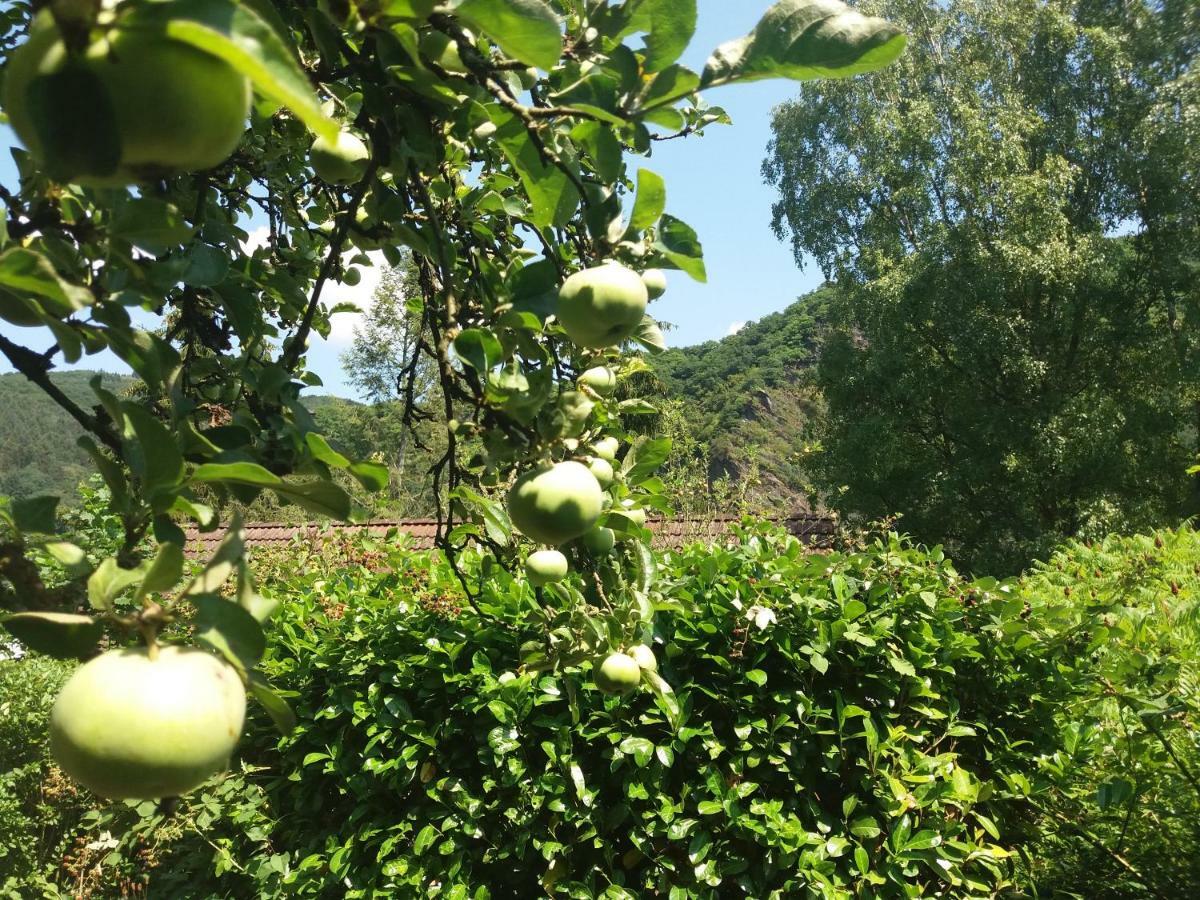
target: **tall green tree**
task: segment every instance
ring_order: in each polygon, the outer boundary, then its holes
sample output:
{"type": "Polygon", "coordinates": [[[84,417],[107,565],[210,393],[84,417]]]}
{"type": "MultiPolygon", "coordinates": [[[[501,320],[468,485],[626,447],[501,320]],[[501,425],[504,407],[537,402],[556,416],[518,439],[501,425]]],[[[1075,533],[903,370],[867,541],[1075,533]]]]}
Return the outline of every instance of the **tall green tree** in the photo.
{"type": "Polygon", "coordinates": [[[817,475],[842,509],[869,517],[904,512],[906,526],[923,540],[948,542],[972,563],[1017,567],[1057,538],[1169,521],[1198,508],[1183,473],[1196,447],[1200,294],[1196,287],[1196,49],[1200,34],[1200,7],[1186,0],[1128,3],[1093,0],[953,0],[887,0],[863,5],[905,23],[917,48],[899,64],[869,81],[814,85],[777,111],[764,175],[779,191],[772,224],[803,266],[811,259],[840,284],[819,375],[828,403],[817,475]]]}

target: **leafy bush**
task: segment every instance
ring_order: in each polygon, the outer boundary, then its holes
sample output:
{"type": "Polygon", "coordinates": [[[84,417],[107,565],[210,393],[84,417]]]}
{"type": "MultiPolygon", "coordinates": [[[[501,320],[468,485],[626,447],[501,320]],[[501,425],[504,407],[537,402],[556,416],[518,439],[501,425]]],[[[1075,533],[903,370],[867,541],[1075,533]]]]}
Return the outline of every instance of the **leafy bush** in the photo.
{"type": "Polygon", "coordinates": [[[1014,780],[1014,792],[1033,791],[1033,803],[1048,816],[1028,852],[1033,880],[1042,887],[1090,898],[1200,896],[1200,857],[1192,850],[1200,836],[1200,668],[1200,537],[1190,527],[1147,536],[1111,537],[1094,544],[1071,542],[1026,577],[1023,588],[1043,635],[1038,652],[1053,664],[1063,691],[1055,706],[1058,745],[1037,756],[1026,781],[1014,780]]]}
{"type": "Polygon", "coordinates": [[[45,749],[46,723],[54,697],[69,673],[70,665],[48,658],[32,656],[18,659],[0,658],[0,862],[0,888],[5,896],[18,897],[17,889],[31,882],[63,848],[63,838],[76,823],[86,803],[64,779],[51,777],[45,749]],[[69,815],[72,805],[79,808],[73,818],[69,815]]]}
{"type": "MultiPolygon", "coordinates": [[[[608,699],[590,686],[589,663],[558,675],[504,669],[545,642],[535,593],[496,569],[487,571],[481,616],[462,604],[458,583],[440,558],[380,541],[331,541],[258,561],[265,589],[281,600],[265,669],[295,705],[301,726],[281,742],[264,718],[254,720],[234,772],[183,800],[171,816],[151,803],[118,804],[88,815],[77,838],[107,886],[147,879],[151,896],[310,896],[594,897],[987,896],[999,893],[1125,897],[1194,895],[1196,796],[1185,773],[1199,769],[1195,743],[1195,584],[1200,542],[1192,530],[1068,547],[1021,582],[963,579],[943,557],[892,536],[856,551],[812,556],[795,540],[765,526],[749,526],[737,545],[669,554],[663,565],[654,644],[663,678],[675,690],[608,699]],[[1142,706],[1115,703],[1107,685],[1141,698],[1142,706]]],[[[46,872],[49,882],[69,883],[66,870],[46,872]]]]}

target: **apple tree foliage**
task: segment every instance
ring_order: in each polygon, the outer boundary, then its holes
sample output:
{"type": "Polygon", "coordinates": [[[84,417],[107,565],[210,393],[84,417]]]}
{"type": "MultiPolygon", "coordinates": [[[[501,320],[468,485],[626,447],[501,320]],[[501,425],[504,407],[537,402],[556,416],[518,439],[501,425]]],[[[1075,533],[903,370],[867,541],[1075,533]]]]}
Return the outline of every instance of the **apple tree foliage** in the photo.
{"type": "MultiPolygon", "coordinates": [[[[678,63],[697,23],[695,0],[324,0],[317,2],[186,0],[81,3],[59,0],[39,12],[36,27],[61,36],[62,66],[9,65],[8,117],[41,147],[13,152],[19,179],[0,188],[0,316],[7,322],[0,349],[8,363],[62,404],[87,432],[81,441],[105,481],[125,534],[117,554],[97,561],[56,535],[55,497],[37,497],[1,507],[0,590],[8,630],[35,650],[76,657],[93,653],[106,630],[154,635],[162,626],[191,624],[197,639],[223,653],[282,726],[290,719],[286,705],[255,672],[272,603],[257,594],[247,569],[238,518],[226,511],[267,491],[313,515],[350,519],[356,508],[338,478],[352,477],[370,490],[387,485],[383,465],[343,454],[323,437],[299,400],[301,389],[321,383],[305,365],[309,340],[330,329],[332,285],[355,280],[375,249],[393,266],[411,257],[418,288],[406,301],[420,322],[420,343],[406,381],[410,425],[421,415],[412,395],[422,362],[436,369],[433,391],[446,426],[445,449],[430,472],[438,507],[438,540],[472,604],[493,567],[516,568],[524,552],[502,500],[515,479],[543,464],[589,458],[588,445],[605,435],[624,441],[602,523],[621,539],[608,553],[565,544],[574,576],[537,594],[546,636],[513,661],[534,669],[582,664],[634,643],[651,616],[655,568],[643,511],[662,507],[653,473],[668,451],[661,440],[628,441],[625,422],[654,408],[643,399],[615,400],[575,381],[578,374],[603,364],[624,378],[645,364],[613,347],[574,346],[554,319],[559,287],[572,273],[608,262],[706,277],[698,236],[667,210],[664,180],[641,163],[659,139],[694,133],[728,118],[700,97],[709,88],[770,77],[804,80],[869,73],[898,57],[906,40],[897,28],[831,0],[780,0],[753,31],[718,48],[699,74],[678,63]],[[177,172],[142,144],[190,111],[129,104],[120,84],[165,85],[200,104],[207,85],[174,53],[145,57],[138,80],[98,74],[103,66],[129,62],[138,43],[183,45],[239,73],[254,87],[246,131],[231,156],[209,169],[177,172]],[[106,350],[122,360],[145,384],[136,402],[95,386],[94,406],[73,404],[47,377],[52,368],[106,350]],[[227,532],[213,560],[185,579],[184,527],[227,532]],[[62,585],[46,586],[29,556],[48,553],[66,572],[62,585]],[[247,238],[259,223],[268,234],[260,246],[247,238]],[[112,53],[91,52],[104,39],[112,53]]],[[[30,6],[13,3],[1,13],[4,55],[13,61],[32,24],[30,6]]],[[[663,334],[647,315],[629,345],[658,351],[663,334]]],[[[645,677],[659,693],[671,689],[650,671],[645,677]]]]}
{"type": "Polygon", "coordinates": [[[863,8],[899,22],[919,48],[870,80],[821,83],[778,108],[764,173],[780,192],[773,212],[777,234],[839,285],[830,308],[836,337],[827,343],[819,379],[828,406],[813,474],[846,511],[872,517],[904,511],[903,527],[925,542],[947,544],[955,559],[985,571],[1016,571],[1067,536],[1091,537],[1176,522],[1200,511],[1200,481],[1185,476],[1200,434],[1200,294],[1195,270],[1200,254],[1200,94],[1196,60],[1200,42],[1200,6],[1190,0],[1127,4],[1070,0],[875,0],[863,8]]]}

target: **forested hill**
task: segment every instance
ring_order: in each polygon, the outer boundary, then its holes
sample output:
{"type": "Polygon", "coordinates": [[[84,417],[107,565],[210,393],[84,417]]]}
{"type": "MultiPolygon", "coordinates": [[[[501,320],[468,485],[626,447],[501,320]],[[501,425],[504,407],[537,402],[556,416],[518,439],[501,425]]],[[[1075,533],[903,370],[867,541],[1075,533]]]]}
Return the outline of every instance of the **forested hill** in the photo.
{"type": "MultiPolygon", "coordinates": [[[[818,332],[832,288],[824,287],[804,297],[785,310],[746,325],[739,333],[720,340],[672,350],[650,360],[668,394],[682,402],[689,436],[707,450],[710,476],[756,474],[762,483],[762,494],[779,503],[797,502],[804,478],[799,466],[800,437],[815,400],[805,375],[815,361],[818,332]]],[[[76,495],[77,484],[90,473],[86,454],[75,445],[82,431],[70,416],[18,373],[0,375],[0,493],[16,497],[55,493],[69,503],[76,495]]],[[[370,453],[360,438],[369,430],[374,438],[385,441],[395,435],[374,434],[382,427],[375,416],[361,417],[372,408],[324,394],[305,398],[321,425],[352,453],[370,453]]],[[[80,407],[90,410],[97,403],[88,382],[98,373],[91,371],[52,372],[52,381],[80,407]]],[[[136,382],[128,376],[103,374],[105,386],[119,395],[136,382]]]]}
{"type": "Polygon", "coordinates": [[[783,502],[797,502],[806,479],[799,463],[805,424],[816,408],[817,396],[807,377],[817,358],[819,336],[834,286],[828,284],[806,295],[781,312],[769,315],[720,340],[672,350],[650,360],[668,393],[684,403],[690,430],[700,443],[708,445],[710,476],[755,474],[762,481],[761,494],[783,502]]]}
{"type": "MultiPolygon", "coordinates": [[[[0,493],[16,497],[50,494],[58,495],[68,502],[75,497],[77,484],[94,470],[86,453],[75,444],[84,431],[72,417],[21,374],[0,374],[0,493]]],[[[132,377],[80,370],[50,374],[52,381],[69,398],[83,409],[90,410],[98,402],[88,382],[100,373],[104,386],[119,395],[136,382],[132,377]]]]}

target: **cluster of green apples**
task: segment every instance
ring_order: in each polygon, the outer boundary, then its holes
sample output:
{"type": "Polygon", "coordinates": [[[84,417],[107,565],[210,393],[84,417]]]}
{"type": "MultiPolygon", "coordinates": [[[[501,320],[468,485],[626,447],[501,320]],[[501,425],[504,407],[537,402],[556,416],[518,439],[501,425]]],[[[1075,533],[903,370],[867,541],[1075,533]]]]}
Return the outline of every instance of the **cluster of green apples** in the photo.
{"type": "Polygon", "coordinates": [[[251,89],[248,79],[226,62],[189,44],[170,38],[162,28],[142,24],[118,13],[115,19],[81,51],[71,51],[48,9],[35,16],[28,40],[11,54],[4,83],[4,108],[19,139],[54,178],[96,185],[126,185],[214,167],[229,157],[243,136],[250,109],[251,89]]]}
{"type": "MultiPolygon", "coordinates": [[[[600,435],[577,458],[543,463],[520,476],[507,495],[507,508],[513,525],[532,541],[549,547],[529,554],[524,565],[528,581],[537,588],[564,580],[571,572],[568,558],[558,547],[574,541],[595,559],[612,553],[617,543],[617,532],[601,523],[611,500],[605,493],[618,480],[614,464],[621,446],[616,436],[600,435]]],[[[609,262],[577,272],[566,279],[559,292],[555,318],[572,342],[586,351],[607,351],[630,339],[645,318],[648,302],[664,293],[667,285],[662,271],[653,269],[641,274],[619,263],[609,262]]],[[[569,409],[566,435],[570,440],[586,433],[586,423],[593,404],[588,395],[601,399],[613,396],[617,388],[618,374],[607,363],[587,367],[576,379],[577,391],[565,391],[559,405],[569,409]]],[[[652,650],[639,644],[628,652],[612,652],[595,667],[595,685],[607,693],[626,694],[640,682],[642,669],[657,669],[652,650]]],[[[638,526],[645,526],[645,510],[626,501],[619,511],[638,526]]],[[[568,447],[579,452],[578,441],[569,440],[568,447]]]]}

